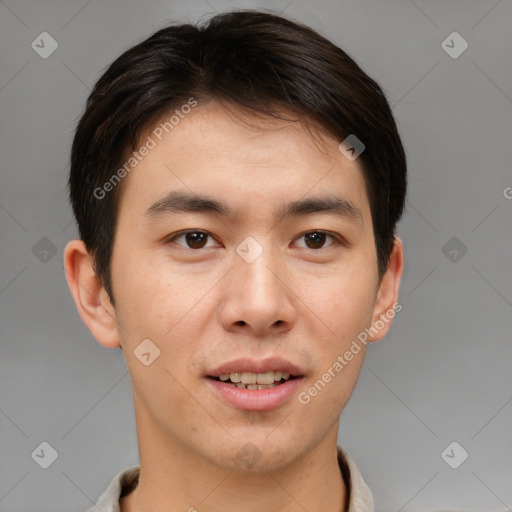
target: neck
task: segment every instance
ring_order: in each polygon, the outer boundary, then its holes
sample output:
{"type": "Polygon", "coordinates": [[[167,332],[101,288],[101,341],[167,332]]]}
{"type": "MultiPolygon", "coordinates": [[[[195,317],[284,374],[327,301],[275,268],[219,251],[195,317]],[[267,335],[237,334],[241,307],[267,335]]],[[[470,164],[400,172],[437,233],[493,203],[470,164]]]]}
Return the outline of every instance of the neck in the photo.
{"type": "Polygon", "coordinates": [[[121,512],[134,512],[144,510],[155,512],[168,512],[174,510],[208,512],[233,511],[242,509],[246,512],[260,512],[264,510],[279,510],[283,512],[302,512],[306,510],[321,510],[325,512],[341,512],[345,511],[346,489],[337,458],[338,422],[317,445],[277,471],[241,472],[212,464],[199,454],[166,436],[156,434],[155,430],[147,430],[139,423],[138,428],[140,460],[140,472],[138,486],[120,501],[121,512]]]}

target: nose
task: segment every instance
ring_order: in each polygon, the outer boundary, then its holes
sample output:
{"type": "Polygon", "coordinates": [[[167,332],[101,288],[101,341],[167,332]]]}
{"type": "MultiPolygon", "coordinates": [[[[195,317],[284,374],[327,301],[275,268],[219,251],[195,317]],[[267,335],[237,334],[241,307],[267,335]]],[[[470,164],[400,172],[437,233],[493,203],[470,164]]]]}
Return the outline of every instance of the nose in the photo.
{"type": "Polygon", "coordinates": [[[289,331],[295,323],[297,314],[294,304],[296,296],[293,291],[293,286],[289,279],[281,257],[266,247],[261,254],[251,263],[236,255],[234,259],[234,266],[224,282],[224,290],[221,301],[221,322],[226,330],[233,332],[242,332],[249,333],[255,336],[268,336],[289,331]]]}

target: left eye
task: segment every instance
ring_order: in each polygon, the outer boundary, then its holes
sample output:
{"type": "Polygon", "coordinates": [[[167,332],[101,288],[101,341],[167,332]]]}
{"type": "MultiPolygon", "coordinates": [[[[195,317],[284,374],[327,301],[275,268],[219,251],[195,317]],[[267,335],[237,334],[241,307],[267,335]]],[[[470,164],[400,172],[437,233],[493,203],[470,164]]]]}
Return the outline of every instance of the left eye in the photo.
{"type": "MultiPolygon", "coordinates": [[[[202,231],[186,231],[177,234],[167,240],[167,242],[174,242],[184,236],[188,248],[195,249],[201,249],[205,247],[206,240],[210,235],[209,233],[202,231]]],[[[305,248],[312,249],[320,249],[324,244],[327,236],[333,239],[335,243],[340,243],[335,236],[323,231],[317,230],[319,231],[310,231],[299,236],[298,239],[305,239],[307,244],[311,244],[310,246],[306,245],[305,248]]]]}
{"type": "Polygon", "coordinates": [[[306,246],[306,248],[313,249],[317,249],[322,248],[322,246],[325,242],[326,237],[329,237],[333,239],[335,243],[339,243],[334,236],[324,231],[312,231],[302,234],[299,239],[303,238],[307,240],[307,241],[314,246],[310,247],[306,246]]]}

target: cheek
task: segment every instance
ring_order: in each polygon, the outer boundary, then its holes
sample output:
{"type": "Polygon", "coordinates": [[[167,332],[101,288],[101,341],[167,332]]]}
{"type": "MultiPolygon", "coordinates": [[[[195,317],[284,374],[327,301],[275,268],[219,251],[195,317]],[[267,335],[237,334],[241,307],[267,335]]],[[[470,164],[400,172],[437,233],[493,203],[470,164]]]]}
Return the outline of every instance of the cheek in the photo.
{"type": "Polygon", "coordinates": [[[339,412],[348,401],[357,381],[366,354],[366,345],[357,338],[371,323],[374,298],[374,285],[371,272],[361,273],[347,271],[336,279],[334,275],[320,283],[314,280],[309,281],[317,283],[314,290],[304,302],[311,305],[307,315],[315,325],[316,346],[314,352],[318,355],[314,373],[308,383],[301,402],[312,415],[306,421],[315,422],[314,416],[328,414],[334,423],[339,412]]]}
{"type": "Polygon", "coordinates": [[[350,362],[343,357],[350,345],[350,343],[342,349],[333,351],[324,361],[317,374],[311,377],[297,396],[299,410],[301,418],[300,422],[302,430],[313,432],[321,439],[326,432],[339,421],[339,417],[348,402],[357,382],[364,359],[365,347],[360,348],[358,354],[352,354],[350,362]]]}
{"type": "Polygon", "coordinates": [[[203,281],[201,286],[194,286],[191,277],[178,272],[169,272],[152,264],[147,257],[136,260],[132,255],[130,265],[138,270],[130,273],[128,265],[119,267],[119,298],[116,314],[124,346],[129,349],[124,351],[127,363],[134,372],[133,377],[144,385],[152,386],[151,381],[140,373],[154,367],[159,371],[156,377],[161,381],[169,381],[171,395],[173,378],[185,383],[189,374],[200,361],[200,342],[205,323],[208,319],[207,302],[204,298],[205,291],[212,287],[203,281]],[[137,347],[148,338],[155,347],[148,345],[160,355],[149,367],[143,367],[137,358],[137,347]]]}
{"type": "Polygon", "coordinates": [[[117,295],[117,306],[116,311],[119,321],[126,324],[127,329],[132,335],[153,336],[160,338],[167,334],[185,313],[200,297],[200,290],[194,290],[193,286],[186,287],[185,279],[178,273],[169,271],[165,266],[151,259],[142,253],[132,253],[122,258],[118,258],[115,266],[116,270],[115,274],[117,295]]]}
{"type": "Polygon", "coordinates": [[[316,314],[331,330],[331,335],[336,338],[338,344],[361,331],[370,324],[375,300],[375,295],[374,291],[375,285],[373,273],[369,270],[365,271],[363,265],[351,266],[339,272],[332,272],[320,279],[309,279],[309,293],[307,287],[302,287],[305,299],[305,303],[309,305],[312,314],[316,314]]]}

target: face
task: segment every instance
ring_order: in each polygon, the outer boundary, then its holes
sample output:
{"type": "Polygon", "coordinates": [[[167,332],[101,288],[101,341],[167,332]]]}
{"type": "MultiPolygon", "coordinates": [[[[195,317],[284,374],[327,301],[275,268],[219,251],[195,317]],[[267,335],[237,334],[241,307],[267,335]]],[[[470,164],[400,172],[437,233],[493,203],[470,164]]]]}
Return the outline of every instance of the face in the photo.
{"type": "MultiPolygon", "coordinates": [[[[267,471],[280,469],[326,439],[336,439],[339,417],[353,390],[363,362],[366,346],[359,342],[359,351],[352,350],[352,358],[343,357],[361,332],[375,321],[379,283],[370,208],[359,161],[350,161],[337,149],[340,141],[325,135],[321,141],[301,124],[251,117],[251,126],[242,121],[234,106],[231,113],[215,102],[193,108],[161,142],[150,130],[142,137],[142,143],[150,136],[157,143],[124,180],[112,259],[112,279],[116,308],[111,310],[132,380],[140,443],[180,450],[226,468],[240,467],[247,451],[267,471]],[[274,371],[292,374],[293,379],[282,380],[267,389],[242,389],[228,382],[274,371]],[[323,208],[286,207],[294,202],[338,198],[337,208],[323,208]],[[212,202],[198,201],[199,196],[212,202]]],[[[274,381],[282,375],[274,373],[258,379],[274,381]]]]}

